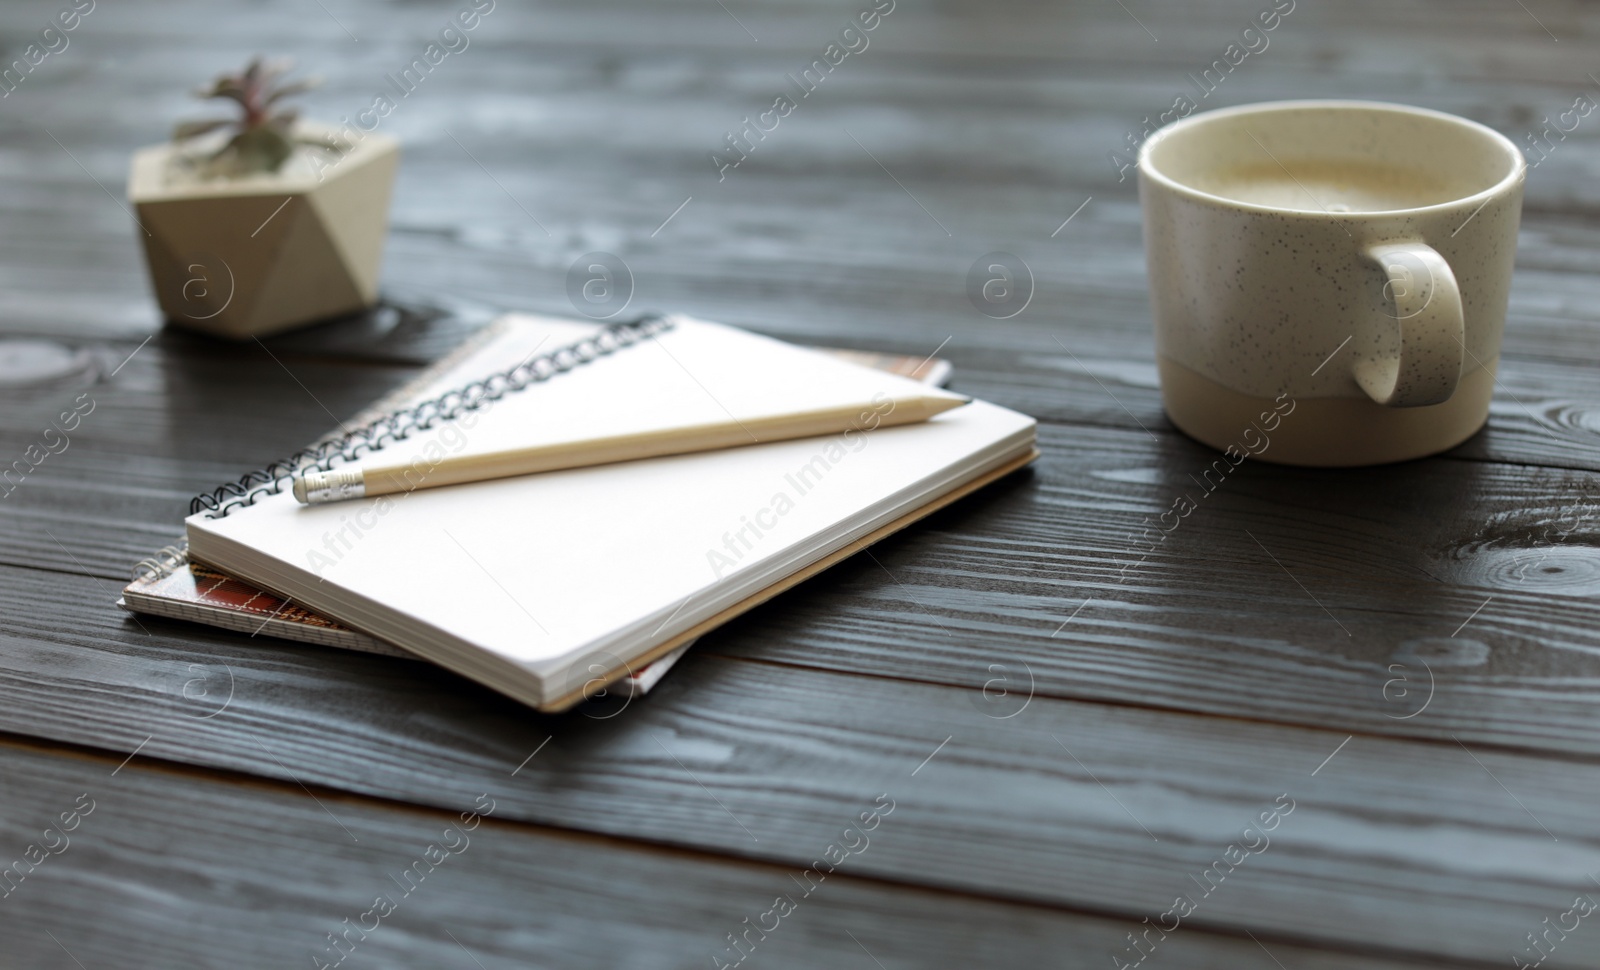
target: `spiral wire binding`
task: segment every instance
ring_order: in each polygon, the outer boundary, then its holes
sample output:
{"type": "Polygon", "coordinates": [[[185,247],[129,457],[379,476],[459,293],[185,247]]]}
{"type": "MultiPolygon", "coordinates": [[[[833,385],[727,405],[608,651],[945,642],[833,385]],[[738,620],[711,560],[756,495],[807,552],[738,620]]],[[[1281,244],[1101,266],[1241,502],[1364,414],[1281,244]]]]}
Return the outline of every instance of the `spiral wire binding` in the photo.
{"type": "Polygon", "coordinates": [[[188,549],[186,539],[181,539],[177,542],[164,547],[133,566],[131,580],[153,582],[164,578],[188,563],[188,549]]]}
{"type": "Polygon", "coordinates": [[[205,512],[208,518],[222,518],[267,496],[281,493],[296,473],[310,469],[326,472],[423,431],[514,393],[673,328],[675,322],[660,314],[648,314],[632,321],[612,325],[596,335],[536,357],[532,356],[506,371],[499,372],[373,421],[345,435],[319,443],[191,499],[189,515],[205,512]]]}

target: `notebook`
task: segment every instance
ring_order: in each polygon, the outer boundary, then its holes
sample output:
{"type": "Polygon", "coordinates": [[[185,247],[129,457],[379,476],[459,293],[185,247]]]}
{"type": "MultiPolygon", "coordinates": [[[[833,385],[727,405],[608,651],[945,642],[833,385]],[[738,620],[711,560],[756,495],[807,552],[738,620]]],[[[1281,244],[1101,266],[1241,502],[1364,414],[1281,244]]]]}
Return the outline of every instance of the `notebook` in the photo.
{"type": "MultiPolygon", "coordinates": [[[[189,558],[186,543],[180,540],[139,562],[116,604],[126,610],[248,633],[252,639],[282,639],[336,648],[382,654],[412,661],[421,659],[396,647],[356,631],[294,603],[189,558]]],[[[941,359],[832,348],[815,348],[837,358],[919,380],[926,385],[943,386],[953,372],[949,362],[941,359]]],[[[456,353],[437,361],[422,375],[365,412],[369,421],[387,412],[415,406],[425,399],[427,389],[443,382],[465,383],[468,378],[460,375],[456,353]]],[[[534,332],[542,325],[538,319],[513,314],[500,317],[472,339],[476,342],[497,338],[509,327],[534,332]]],[[[658,676],[670,668],[674,653],[647,667],[658,676]]]]}
{"type": "Polygon", "coordinates": [[[275,638],[414,660],[420,659],[398,648],[347,627],[288,600],[237,579],[204,564],[190,561],[185,546],[181,544],[167,547],[141,563],[116,604],[130,611],[205,624],[265,638],[275,638]]]}
{"type": "MultiPolygon", "coordinates": [[[[253,642],[277,639],[384,655],[416,663],[422,658],[336,622],[302,606],[189,559],[186,543],[181,541],[156,552],[139,563],[116,605],[130,611],[217,627],[247,634],[253,642]]],[[[497,339],[509,328],[544,336],[540,319],[511,314],[498,318],[455,352],[438,361],[417,378],[365,411],[354,423],[371,422],[393,411],[414,406],[427,398],[429,389],[445,384],[463,384],[470,378],[460,373],[460,356],[485,340],[497,339]]],[[[933,386],[945,385],[953,370],[948,360],[832,348],[817,349],[834,357],[914,379],[933,386]]],[[[608,690],[624,698],[642,696],[661,680],[691,644],[687,644],[636,670],[608,690]]]]}
{"type": "MultiPolygon", "coordinates": [[[[142,561],[140,574],[127,586],[117,604],[125,609],[227,629],[257,637],[277,638],[387,656],[418,663],[422,658],[377,639],[344,626],[288,600],[223,574],[205,565],[189,561],[186,549],[170,547],[161,551],[159,566],[142,561]]],[[[631,672],[609,689],[619,698],[642,697],[660,681],[693,642],[687,644],[631,672]]]]}
{"type": "MultiPolygon", "coordinates": [[[[858,427],[838,435],[504,479],[322,506],[299,506],[283,487],[284,479],[192,515],[185,525],[193,558],[300,603],[334,620],[459,672],[542,710],[560,710],[907,523],[1029,462],[1036,455],[1032,418],[976,400],[918,425],[881,427],[865,412],[858,427]]],[[[662,332],[502,397],[485,411],[467,411],[383,449],[383,459],[496,448],[535,437],[610,433],[639,421],[655,426],[829,404],[838,395],[884,401],[927,391],[918,383],[718,324],[676,316],[662,332]]],[[[552,332],[589,337],[593,325],[540,319],[537,327],[512,327],[463,354],[442,388],[461,375],[494,373],[526,359],[552,332]]]]}

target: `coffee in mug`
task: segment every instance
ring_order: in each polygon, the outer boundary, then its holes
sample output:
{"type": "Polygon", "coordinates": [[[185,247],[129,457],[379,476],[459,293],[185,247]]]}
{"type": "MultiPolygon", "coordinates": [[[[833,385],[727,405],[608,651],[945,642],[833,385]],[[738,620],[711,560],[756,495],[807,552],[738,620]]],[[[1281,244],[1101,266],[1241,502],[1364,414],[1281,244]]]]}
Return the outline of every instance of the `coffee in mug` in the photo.
{"type": "Polygon", "coordinates": [[[1373,102],[1305,101],[1252,105],[1195,115],[1155,132],[1141,149],[1139,183],[1164,405],[1173,423],[1194,438],[1230,453],[1295,465],[1346,466],[1398,461],[1447,450],[1474,434],[1487,419],[1511,281],[1526,166],[1511,140],[1476,122],[1425,109],[1373,102]]]}

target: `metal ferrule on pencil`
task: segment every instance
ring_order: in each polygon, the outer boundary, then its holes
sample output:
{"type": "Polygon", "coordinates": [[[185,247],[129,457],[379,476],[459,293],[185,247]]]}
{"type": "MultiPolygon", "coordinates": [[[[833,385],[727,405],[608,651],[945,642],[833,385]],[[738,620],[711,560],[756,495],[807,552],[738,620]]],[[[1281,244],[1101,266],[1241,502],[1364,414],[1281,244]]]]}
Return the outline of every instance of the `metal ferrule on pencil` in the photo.
{"type": "Polygon", "coordinates": [[[293,494],[297,501],[303,504],[318,504],[335,502],[364,497],[366,493],[364,473],[359,469],[341,469],[330,471],[307,471],[295,476],[293,483],[293,494]]]}

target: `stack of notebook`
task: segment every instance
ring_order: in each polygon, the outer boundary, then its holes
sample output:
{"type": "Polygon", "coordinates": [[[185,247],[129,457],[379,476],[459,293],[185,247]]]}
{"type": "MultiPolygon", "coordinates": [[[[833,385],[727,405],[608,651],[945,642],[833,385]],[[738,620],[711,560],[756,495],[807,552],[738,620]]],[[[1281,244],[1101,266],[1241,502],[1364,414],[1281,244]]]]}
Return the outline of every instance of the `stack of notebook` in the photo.
{"type": "MultiPolygon", "coordinates": [[[[517,390],[503,388],[487,406],[464,408],[451,396],[437,409],[452,417],[371,450],[328,442],[322,451],[353,467],[429,460],[632,431],[656,431],[722,417],[754,423],[766,415],[871,401],[851,428],[837,434],[569,469],[313,506],[297,504],[282,474],[193,514],[186,523],[189,553],[198,562],[301,606],[337,631],[428,659],[545,711],[562,710],[611,682],[634,682],[695,637],[953,500],[1028,463],[1036,454],[1032,418],[975,400],[918,423],[892,427],[883,421],[896,402],[929,394],[926,384],[725,326],[679,317],[649,337],[517,390]]],[[[403,408],[594,334],[594,324],[514,316],[376,411],[403,408]]]]}

